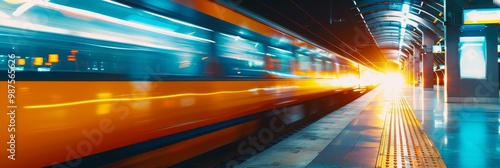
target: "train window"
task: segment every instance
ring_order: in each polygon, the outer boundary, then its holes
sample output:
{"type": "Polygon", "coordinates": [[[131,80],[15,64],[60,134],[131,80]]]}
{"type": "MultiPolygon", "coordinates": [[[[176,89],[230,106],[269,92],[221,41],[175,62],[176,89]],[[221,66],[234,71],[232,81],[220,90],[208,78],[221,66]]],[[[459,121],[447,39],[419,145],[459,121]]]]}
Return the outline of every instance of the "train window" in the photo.
{"type": "Polygon", "coordinates": [[[347,70],[346,72],[346,66],[344,65],[340,65],[339,71],[339,75],[342,76],[346,75],[347,70]]]}
{"type": "Polygon", "coordinates": [[[335,62],[337,63],[333,63],[335,64],[334,74],[336,78],[339,78],[340,76],[340,72],[341,74],[340,69],[341,71],[340,67],[341,68],[339,63],[335,62]]]}
{"type": "Polygon", "coordinates": [[[292,45],[289,43],[292,41],[285,36],[277,38],[272,38],[270,41],[270,45],[274,47],[288,51],[291,51],[292,49],[292,45]]]}
{"type": "Polygon", "coordinates": [[[325,71],[328,72],[332,72],[332,63],[329,61],[325,61],[325,71]]]}
{"type": "Polygon", "coordinates": [[[333,70],[332,63],[329,61],[325,61],[325,71],[328,72],[328,76],[331,76],[333,71],[331,70],[333,70]]]}
{"type": "Polygon", "coordinates": [[[224,74],[228,76],[239,77],[263,77],[266,72],[264,66],[264,58],[265,54],[264,51],[264,47],[261,43],[246,39],[241,37],[222,33],[218,33],[216,36],[216,52],[219,57],[220,55],[219,61],[222,65],[224,74]]]}
{"type": "MultiPolygon", "coordinates": [[[[0,46],[6,46],[2,51],[14,53],[26,63],[18,66],[25,71],[74,72],[109,74],[102,79],[112,80],[116,77],[134,80],[142,80],[145,75],[152,74],[175,76],[201,76],[206,56],[210,54],[210,47],[213,42],[210,38],[214,31],[185,22],[134,8],[125,8],[103,1],[95,2],[104,8],[95,8],[96,4],[91,4],[80,1],[69,1],[61,4],[57,1],[40,4],[28,10],[16,17],[6,18],[6,26],[0,28],[0,32],[9,32],[10,41],[1,41],[0,46]],[[37,17],[39,13],[44,13],[48,18],[34,21],[30,18],[37,17]],[[31,27],[15,26],[28,24],[25,20],[30,20],[31,27]]],[[[10,14],[17,9],[17,5],[7,5],[1,9],[10,14]]],[[[95,76],[86,76],[90,78],[95,76]]]]}
{"type": "Polygon", "coordinates": [[[311,58],[308,56],[300,54],[298,54],[299,66],[300,71],[303,72],[309,72],[311,69],[311,58]]]}
{"type": "Polygon", "coordinates": [[[269,46],[268,49],[269,56],[271,57],[270,60],[271,60],[273,64],[271,71],[277,72],[283,75],[282,77],[284,77],[292,73],[294,64],[293,65],[294,60],[293,53],[290,51],[274,47],[269,46]]]}
{"type": "Polygon", "coordinates": [[[324,67],[323,63],[323,60],[316,58],[314,58],[314,68],[316,73],[322,72],[323,70],[323,65],[324,67]]]}

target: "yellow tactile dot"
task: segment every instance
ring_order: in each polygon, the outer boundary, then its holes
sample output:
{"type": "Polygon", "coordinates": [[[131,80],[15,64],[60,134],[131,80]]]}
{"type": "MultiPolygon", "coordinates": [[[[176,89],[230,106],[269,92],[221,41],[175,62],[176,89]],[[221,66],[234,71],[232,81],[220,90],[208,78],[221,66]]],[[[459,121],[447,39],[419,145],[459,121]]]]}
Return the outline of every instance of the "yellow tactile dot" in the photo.
{"type": "Polygon", "coordinates": [[[392,102],[392,108],[388,111],[382,135],[381,145],[379,149],[380,156],[379,154],[377,161],[377,167],[446,167],[440,156],[423,130],[418,120],[409,106],[405,99],[401,97],[397,97],[392,102]]]}

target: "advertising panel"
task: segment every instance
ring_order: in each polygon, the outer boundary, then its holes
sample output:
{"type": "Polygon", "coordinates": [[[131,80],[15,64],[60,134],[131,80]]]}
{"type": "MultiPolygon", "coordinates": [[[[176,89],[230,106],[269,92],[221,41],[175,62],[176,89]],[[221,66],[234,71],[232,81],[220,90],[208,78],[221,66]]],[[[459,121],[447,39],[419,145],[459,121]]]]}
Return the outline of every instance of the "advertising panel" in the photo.
{"type": "Polygon", "coordinates": [[[459,49],[460,69],[460,78],[482,79],[486,78],[486,45],[485,37],[475,36],[477,37],[460,37],[459,49]]]}

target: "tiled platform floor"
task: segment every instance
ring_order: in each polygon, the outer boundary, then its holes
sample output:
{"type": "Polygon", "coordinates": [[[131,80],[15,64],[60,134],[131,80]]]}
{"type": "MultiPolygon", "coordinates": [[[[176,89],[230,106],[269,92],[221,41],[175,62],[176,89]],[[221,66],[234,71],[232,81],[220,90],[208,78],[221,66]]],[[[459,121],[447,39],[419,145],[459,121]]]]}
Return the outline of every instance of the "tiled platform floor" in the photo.
{"type": "Polygon", "coordinates": [[[419,87],[407,86],[403,89],[396,90],[383,85],[348,105],[330,114],[313,124],[239,165],[238,167],[375,167],[384,120],[391,101],[395,92],[403,93],[425,130],[442,157],[447,167],[500,167],[500,104],[458,103],[444,103],[443,87],[437,87],[433,90],[423,90],[419,87]]]}
{"type": "Polygon", "coordinates": [[[434,90],[423,90],[418,87],[407,87],[404,91],[404,95],[412,107],[414,112],[421,122],[427,134],[432,140],[438,150],[446,165],[451,168],[460,167],[472,167],[476,168],[487,167],[500,167],[500,104],[470,103],[444,103],[444,88],[435,86],[434,90]]]}

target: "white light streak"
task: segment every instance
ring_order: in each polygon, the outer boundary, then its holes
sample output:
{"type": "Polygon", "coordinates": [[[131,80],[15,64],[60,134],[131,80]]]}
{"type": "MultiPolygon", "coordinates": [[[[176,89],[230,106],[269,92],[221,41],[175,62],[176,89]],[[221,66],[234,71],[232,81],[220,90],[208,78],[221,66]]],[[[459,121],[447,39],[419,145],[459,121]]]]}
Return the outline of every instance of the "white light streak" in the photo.
{"type": "Polygon", "coordinates": [[[119,6],[127,8],[132,8],[130,6],[120,3],[110,0],[102,0],[105,2],[113,4],[119,6]]]}
{"type": "Polygon", "coordinates": [[[40,0],[30,0],[32,1],[27,1],[22,5],[17,8],[12,14],[12,15],[16,17],[21,15],[29,9],[34,6],[40,2],[42,1],[40,0]]]}
{"type": "Polygon", "coordinates": [[[40,6],[56,10],[65,12],[72,13],[107,22],[125,26],[140,29],[149,31],[166,35],[181,38],[190,40],[194,40],[204,42],[209,42],[214,43],[214,41],[202,38],[191,36],[184,34],[179,33],[151,26],[133,22],[123,20],[104,15],[97,13],[80,9],[74,8],[53,3],[48,2],[48,3],[39,4],[40,6]]]}
{"type": "Polygon", "coordinates": [[[192,27],[208,31],[213,32],[213,30],[202,27],[186,22],[178,20],[164,16],[154,13],[146,11],[144,11],[144,12],[152,15],[158,17],[171,21],[177,23],[192,27]]]}

